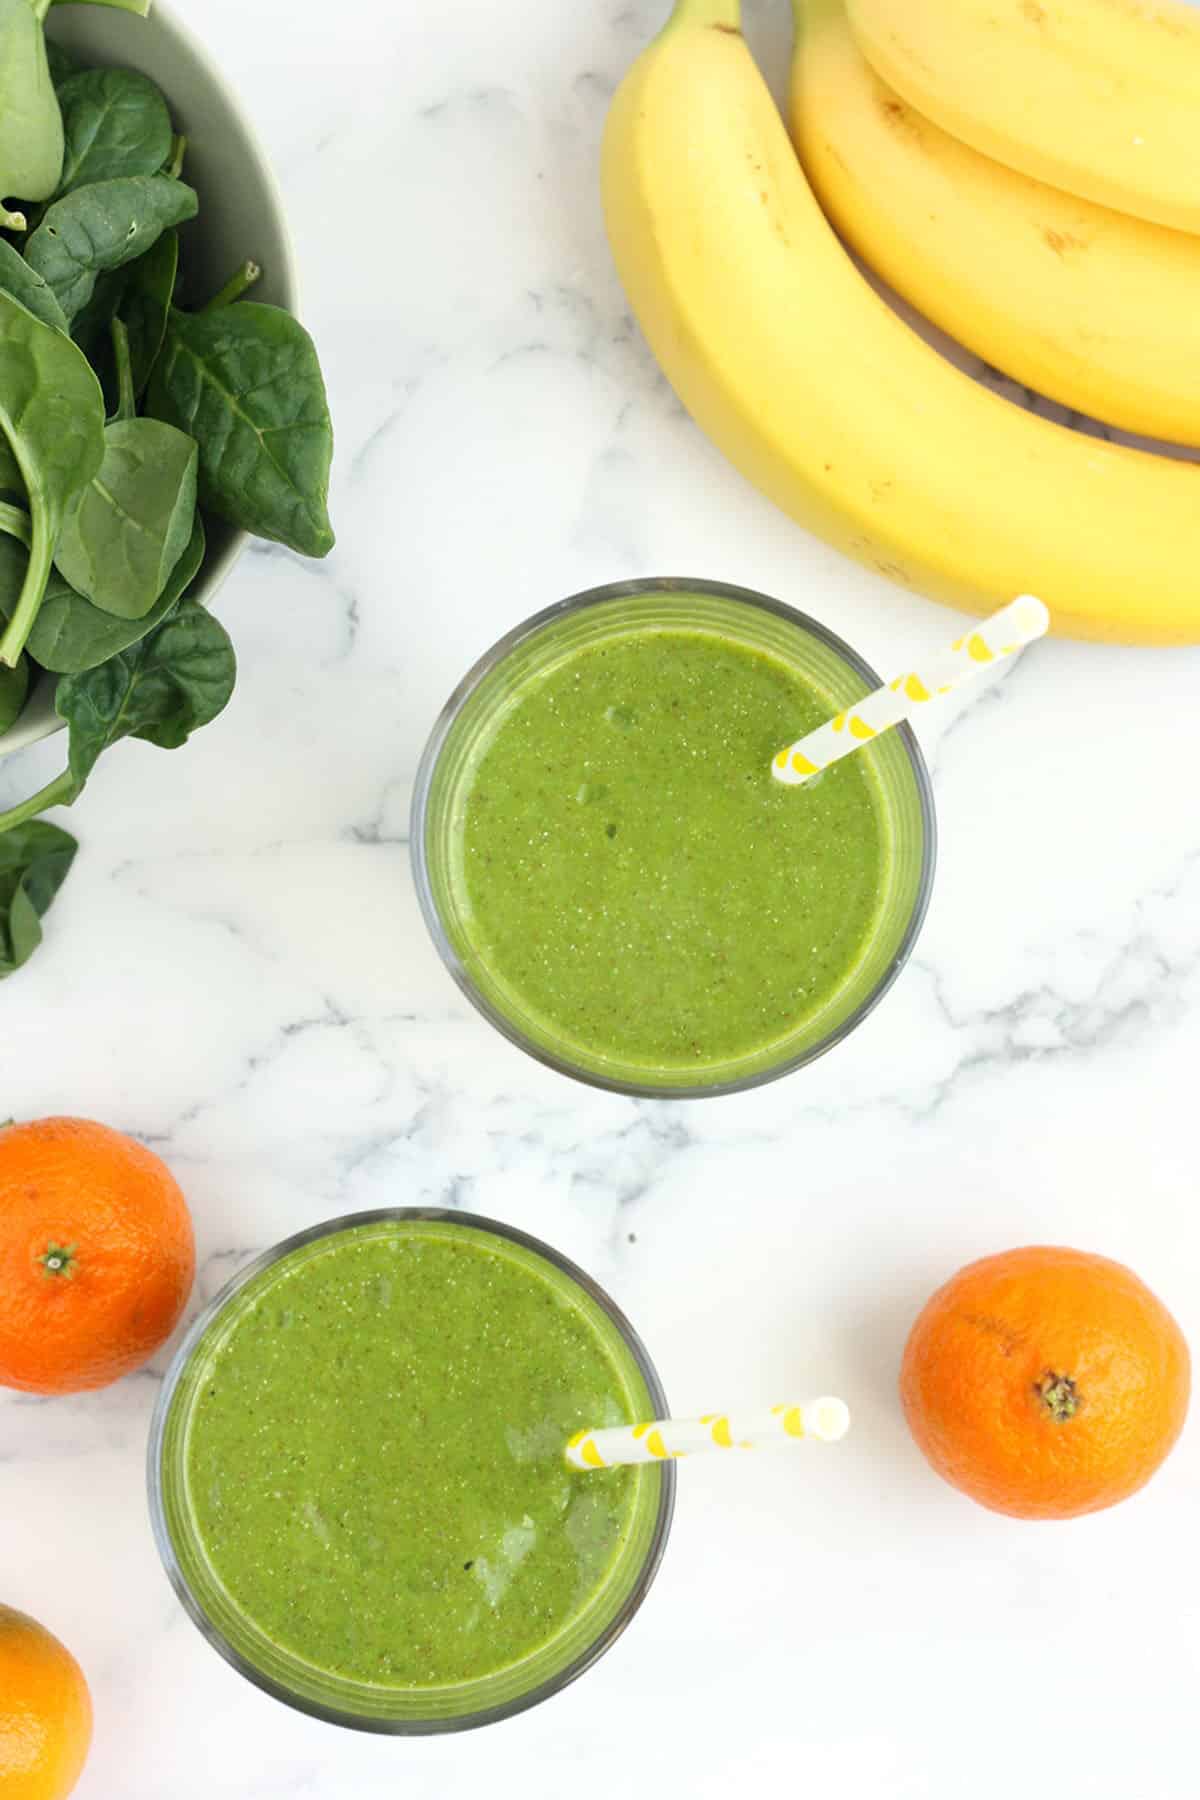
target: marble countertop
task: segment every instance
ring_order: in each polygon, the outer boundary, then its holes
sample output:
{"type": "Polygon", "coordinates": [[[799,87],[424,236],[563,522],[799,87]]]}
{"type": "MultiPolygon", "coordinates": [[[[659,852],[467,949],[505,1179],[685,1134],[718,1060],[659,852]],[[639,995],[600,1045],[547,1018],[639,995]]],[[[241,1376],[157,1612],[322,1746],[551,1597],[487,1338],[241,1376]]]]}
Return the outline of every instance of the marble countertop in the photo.
{"type": "MultiPolygon", "coordinates": [[[[460,999],[424,934],[408,873],[407,810],[416,757],[438,707],[468,663],[515,620],[566,594],[610,579],[666,573],[728,578],[810,608],[885,669],[952,635],[952,616],[846,563],[772,510],[689,424],[632,326],[604,244],[596,190],[597,141],[613,84],[666,12],[664,0],[444,0],[439,7],[179,0],[256,116],[288,197],[310,324],[322,348],[338,429],[335,555],[315,566],[262,546],[247,553],[220,600],[242,664],[231,710],[179,757],[127,742],[104,761],[72,823],[84,846],[34,964],[4,987],[3,1115],[81,1112],[134,1131],[170,1161],[194,1208],[201,1260],[193,1312],[257,1249],[334,1213],[396,1202],[466,1206],[544,1235],[604,1282],[642,1330],[678,1410],[832,1389],[851,1401],[856,1428],[842,1448],[688,1466],[659,1583],[621,1644],[569,1692],[521,1718],[466,1738],[404,1742],[357,1736],[291,1713],[243,1681],[208,1648],[172,1598],[148,1533],[142,1467],[147,1424],[166,1359],[99,1396],[0,1400],[0,1594],[46,1620],[81,1656],[95,1692],[98,1733],[78,1800],[430,1800],[481,1792],[496,1800],[805,1790],[826,1800],[1184,1799],[1192,1794],[1200,1609],[1192,1570],[1200,1491],[1200,1431],[1192,1430],[1155,1484],[1127,1506],[1063,1528],[1015,1524],[975,1508],[932,1477],[909,1440],[894,1393],[906,1328],[932,1288],[970,1257],[1029,1241],[1071,1242],[1130,1262],[1200,1342],[1196,1071],[1200,1063],[1200,814],[1195,797],[1200,651],[1157,653],[1048,642],[928,726],[943,844],[934,904],[914,962],[851,1042],[803,1074],[748,1096],[686,1105],[640,1103],[572,1086],[507,1046],[460,999]]],[[[782,74],[788,8],[762,0],[750,10],[757,45],[782,74]]],[[[54,772],[61,740],[0,772],[5,796],[54,772]]]]}

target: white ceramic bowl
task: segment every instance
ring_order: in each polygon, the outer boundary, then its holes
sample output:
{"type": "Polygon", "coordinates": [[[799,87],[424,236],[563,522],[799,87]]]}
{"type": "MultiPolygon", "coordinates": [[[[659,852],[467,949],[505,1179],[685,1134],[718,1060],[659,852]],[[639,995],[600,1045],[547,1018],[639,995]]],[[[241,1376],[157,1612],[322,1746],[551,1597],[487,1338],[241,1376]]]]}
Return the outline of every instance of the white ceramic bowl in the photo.
{"type": "MultiPolygon", "coordinates": [[[[133,67],[154,79],[167,98],[175,125],[189,139],[184,178],[199,192],[200,215],[181,229],[183,282],[199,297],[217,289],[244,260],[252,257],[264,271],[252,297],[298,311],[294,263],[279,190],[245,112],[199,43],[161,0],[157,0],[148,19],[107,7],[79,6],[52,10],[49,35],[85,62],[133,67]]],[[[245,546],[246,534],[219,520],[206,518],[209,549],[193,595],[208,605],[245,546]]],[[[28,746],[61,728],[53,707],[55,678],[49,676],[37,686],[16,726],[0,739],[0,758],[28,746]]]]}

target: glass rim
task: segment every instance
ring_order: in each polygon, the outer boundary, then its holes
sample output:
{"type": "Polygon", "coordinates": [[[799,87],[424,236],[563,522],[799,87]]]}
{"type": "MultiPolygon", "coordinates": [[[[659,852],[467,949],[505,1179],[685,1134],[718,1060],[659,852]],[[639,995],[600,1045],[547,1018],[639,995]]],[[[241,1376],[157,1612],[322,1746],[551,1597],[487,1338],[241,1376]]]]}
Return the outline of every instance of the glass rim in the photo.
{"type": "Polygon", "coordinates": [[[833,652],[872,688],[882,685],[882,676],[835,631],[797,608],[748,588],[709,579],[664,577],[631,579],[584,590],[536,612],[511,629],[479,657],[454,688],[437,717],[418,764],[410,812],[410,859],[421,915],[445,968],[470,1003],[505,1039],[544,1066],[588,1086],[634,1098],[683,1101],[708,1099],[751,1091],[785,1077],[816,1061],[850,1036],[878,1006],[909,961],[929,910],[937,861],[938,837],[932,778],[912,726],[904,722],[891,730],[904,749],[913,773],[921,819],[921,864],[916,895],[902,938],[876,984],[839,1024],[811,1045],[774,1065],[743,1075],[685,1086],[628,1079],[577,1065],[526,1035],[475,983],[450,940],[435,901],[426,852],[427,809],[438,761],[460,712],[485,678],[521,645],[559,621],[593,607],[652,594],[693,593],[740,603],[796,626],[833,652]]]}
{"type": "Polygon", "coordinates": [[[661,1464],[659,1501],[652,1534],[634,1585],[614,1617],[570,1663],[526,1693],[460,1717],[392,1720],[353,1712],[299,1695],[251,1662],[212,1620],[194,1592],[177,1556],[166,1517],[162,1461],[167,1419],[182,1375],[215,1319],[250,1281],[292,1253],[322,1238],[384,1221],[448,1223],[477,1230],[509,1242],[541,1258],[580,1287],[616,1328],[631,1354],[650,1396],[654,1417],[668,1417],[668,1404],[660,1377],[641,1338],[620,1307],[584,1269],[537,1237],[482,1215],[447,1208],[395,1207],[359,1211],[309,1227],[267,1248],[227,1280],[188,1328],[168,1367],[152,1416],[147,1449],[147,1482],[151,1526],[161,1562],[179,1601],[208,1644],[253,1685],[294,1709],[329,1723],[378,1735],[401,1736],[440,1735],[476,1729],[519,1714],[560,1692],[587,1671],[617,1640],[639,1610],[659,1570],[673,1523],[677,1473],[673,1462],[661,1464]]]}

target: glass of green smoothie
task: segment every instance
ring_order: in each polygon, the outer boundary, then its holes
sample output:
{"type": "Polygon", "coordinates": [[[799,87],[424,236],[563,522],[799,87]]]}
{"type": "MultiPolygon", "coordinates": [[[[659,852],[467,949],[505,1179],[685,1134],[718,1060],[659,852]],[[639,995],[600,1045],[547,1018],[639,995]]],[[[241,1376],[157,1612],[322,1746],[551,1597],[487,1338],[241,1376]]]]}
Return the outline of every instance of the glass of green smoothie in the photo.
{"type": "Polygon", "coordinates": [[[617,1638],[644,1600],[662,1558],[674,1506],[674,1464],[573,1473],[563,1457],[567,1440],[582,1427],[664,1416],[665,1395],[641,1342],[615,1305],[583,1271],[532,1237],[487,1220],[456,1212],[398,1209],[350,1215],[288,1239],[240,1271],[193,1325],[172,1364],[155,1412],[149,1451],[150,1512],[161,1557],[183,1604],[208,1639],[243,1675],[279,1699],[330,1722],[388,1734],[423,1734],[468,1729],[504,1718],[550,1697],[586,1670],[617,1638]]]}
{"type": "Polygon", "coordinates": [[[918,743],[907,725],[886,733],[800,788],[783,787],[770,774],[773,756],[877,687],[880,678],[853,650],[817,621],[752,591],[706,581],[662,579],[617,584],[571,598],[529,619],[496,644],[465,677],[440,715],[417,772],[411,838],[416,886],[426,921],[447,968],[474,1005],[510,1040],[558,1071],[617,1092],[663,1098],[711,1096],[745,1090],[800,1068],[844,1038],[877,1004],[907,961],[927,909],[934,869],[936,832],[931,784],[918,743]]]}

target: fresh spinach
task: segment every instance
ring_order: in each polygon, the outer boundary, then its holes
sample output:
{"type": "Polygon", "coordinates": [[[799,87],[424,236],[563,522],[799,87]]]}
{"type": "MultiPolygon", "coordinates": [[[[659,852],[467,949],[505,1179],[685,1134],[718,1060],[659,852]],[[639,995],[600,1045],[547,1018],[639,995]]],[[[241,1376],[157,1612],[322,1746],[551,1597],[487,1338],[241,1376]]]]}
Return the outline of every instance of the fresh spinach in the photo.
{"type": "Polygon", "coordinates": [[[119,318],[112,323],[119,402],[117,416],[105,428],[105,455],[99,471],[67,516],[56,552],[56,566],[72,587],[102,610],[125,619],[141,619],[152,611],[191,536],[196,510],[197,445],[191,438],[159,420],[137,418],[128,333],[119,318]]]}
{"type": "Polygon", "coordinates": [[[30,266],[9,241],[0,238],[0,288],[14,298],[39,320],[65,334],[68,328],[66,319],[53,292],[42,278],[30,266]]]}
{"type": "Polygon", "coordinates": [[[54,559],[60,572],[75,590],[109,614],[128,619],[143,618],[158,600],[191,535],[196,506],[197,446],[192,438],[159,420],[128,418],[107,425],[103,464],[66,520],[54,559]]]}
{"type": "Polygon", "coordinates": [[[170,114],[161,92],[147,77],[126,68],[108,68],[83,70],[63,82],[57,91],[62,115],[65,144],[61,174],[56,191],[60,196],[89,184],[122,177],[149,176],[159,171],[170,156],[173,136],[170,114]]]}
{"type": "Polygon", "coordinates": [[[27,501],[23,478],[16,460],[6,438],[0,435],[0,497],[15,500],[23,503],[27,501]]]}
{"type": "MultiPolygon", "coordinates": [[[[197,514],[192,535],[154,608],[140,620],[122,619],[103,611],[74,591],[57,571],[52,577],[28,645],[28,654],[42,669],[58,674],[80,673],[95,668],[149,634],[170,615],[199,572],[205,553],[205,531],[197,514]]],[[[0,613],[7,612],[19,589],[24,560],[15,541],[0,539],[0,613]]]]}
{"type": "Polygon", "coordinates": [[[144,392],[164,341],[178,273],[179,243],[177,232],[171,230],[163,233],[151,250],[128,269],[128,280],[119,307],[119,315],[128,332],[132,379],[135,394],[139,399],[144,392]]]}
{"type": "Polygon", "coordinates": [[[170,156],[163,167],[162,172],[176,179],[180,178],[182,174],[188,146],[188,140],[185,134],[179,134],[173,138],[170,156]]]}
{"type": "MultiPolygon", "coordinates": [[[[48,0],[0,0],[0,196],[35,202],[49,198],[57,188],[62,166],[64,143],[61,112],[50,73],[42,23],[48,0]]],[[[24,231],[26,222],[22,212],[9,212],[0,205],[0,225],[24,231]]]]}
{"type": "Polygon", "coordinates": [[[14,538],[25,546],[27,553],[32,541],[32,522],[29,513],[23,507],[0,500],[0,533],[10,538],[14,538]]]}
{"type": "Polygon", "coordinates": [[[313,343],[301,324],[284,310],[252,302],[240,302],[210,312],[171,312],[165,342],[148,390],[147,411],[194,436],[200,447],[200,498],[203,505],[253,534],[278,541],[306,555],[323,558],[335,544],[326,506],[332,447],[332,430],[322,374],[313,343]]]}
{"type": "Polygon", "coordinates": [[[104,453],[104,403],[99,383],[81,352],[67,337],[37,319],[8,294],[0,290],[0,428],[14,455],[28,496],[32,527],[32,546],[22,592],[0,644],[0,662],[15,667],[37,614],[66,516],[99,469],[104,453]]]}
{"type": "Polygon", "coordinates": [[[171,618],[141,642],[90,672],[61,679],[55,706],[70,728],[68,768],[78,793],[102,752],[124,736],[133,736],[167,749],[181,747],[193,732],[214,720],[228,704],[236,680],[236,659],[230,639],[222,624],[195,601],[183,601],[171,618]]]}
{"type": "Polygon", "coordinates": [[[30,684],[30,669],[28,659],[23,655],[13,669],[0,667],[0,739],[15,724],[24,707],[30,684]]]}
{"type": "Polygon", "coordinates": [[[58,777],[29,799],[0,815],[0,835],[53,806],[72,805],[82,792],[102,752],[130,735],[167,749],[180,748],[192,733],[217,717],[229,701],[236,681],[236,660],[231,641],[221,624],[195,601],[184,601],[162,625],[135,645],[89,671],[60,678],[56,693],[56,710],[68,727],[68,766],[58,777]]]}
{"type": "Polygon", "coordinates": [[[52,204],[26,246],[26,259],[53,289],[69,322],[91,299],[99,273],[130,263],[152,246],[162,231],[196,215],[198,202],[194,190],[168,176],[152,175],[105,180],[78,189],[52,204]]]}
{"type": "MultiPolygon", "coordinates": [[[[95,4],[133,13],[141,17],[149,16],[153,0],[76,0],[76,3],[95,4]]],[[[49,5],[68,3],[68,0],[48,0],[49,5]]]]}
{"type": "Polygon", "coordinates": [[[262,269],[255,261],[247,259],[234,272],[222,287],[200,310],[206,313],[212,313],[241,299],[261,279],[262,269]]]}
{"type": "Polygon", "coordinates": [[[116,270],[101,273],[97,279],[91,298],[71,322],[70,334],[93,367],[104,391],[109,411],[115,410],[117,390],[116,373],[111,347],[112,325],[123,303],[135,263],[116,270]]]}
{"type": "Polygon", "coordinates": [[[0,980],[12,974],[29,959],[42,941],[41,921],[54,900],[74,860],[78,846],[68,833],[41,820],[13,829],[0,838],[0,980]]]}
{"type": "Polygon", "coordinates": [[[47,38],[45,46],[50,75],[56,90],[68,79],[79,71],[82,66],[77,58],[52,38],[47,38]]]}
{"type": "MultiPolygon", "coordinates": [[[[0,816],[0,978],[28,958],[41,938],[40,920],[76,853],[73,840],[34,815],[78,799],[101,752],[127,735],[173,749],[222,710],[233,688],[237,666],[227,634],[189,594],[205,559],[205,532],[196,501],[248,531],[322,557],[334,544],[326,506],[333,434],[320,366],[307,332],[284,312],[242,300],[261,272],[247,261],[200,313],[176,309],[181,224],[196,214],[197,196],[180,179],[187,148],[156,85],[134,70],[88,69],[41,34],[49,0],[0,0],[0,199],[33,207],[29,219],[0,205],[0,232],[21,230],[23,243],[0,236],[0,730],[11,729],[40,670],[57,679],[55,707],[68,729],[68,767],[47,788],[0,816]]],[[[151,0],[91,0],[144,15],[151,0]]]]}
{"type": "MultiPolygon", "coordinates": [[[[14,531],[0,534],[0,619],[9,619],[16,610],[28,567],[28,538],[14,531]]],[[[46,586],[42,604],[26,647],[28,654],[43,668],[49,668],[33,647],[35,639],[43,629],[43,617],[49,611],[52,616],[56,606],[62,607],[73,592],[57,570],[52,570],[46,586]]],[[[78,596],[74,596],[80,605],[91,605],[78,596]]]]}

